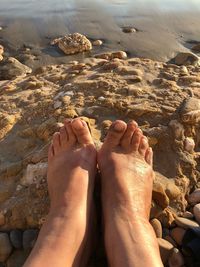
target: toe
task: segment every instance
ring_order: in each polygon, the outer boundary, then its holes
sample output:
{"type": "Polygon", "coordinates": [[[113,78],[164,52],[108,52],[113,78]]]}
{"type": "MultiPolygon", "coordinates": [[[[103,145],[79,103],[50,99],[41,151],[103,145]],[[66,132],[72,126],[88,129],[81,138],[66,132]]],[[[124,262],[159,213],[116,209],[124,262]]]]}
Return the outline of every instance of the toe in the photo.
{"type": "Polygon", "coordinates": [[[120,144],[121,139],[123,136],[126,130],[127,126],[125,122],[118,120],[111,125],[111,126],[109,130],[105,140],[104,142],[104,146],[111,148],[112,148],[120,144]]]}
{"type": "Polygon", "coordinates": [[[146,162],[150,165],[153,166],[153,152],[152,148],[149,147],[146,152],[145,157],[146,162]]]}
{"type": "Polygon", "coordinates": [[[132,137],[135,131],[138,126],[136,122],[134,121],[132,121],[127,124],[127,128],[122,138],[121,142],[121,146],[126,149],[127,149],[127,150],[131,148],[131,143],[132,137]]]}
{"type": "Polygon", "coordinates": [[[66,119],[64,123],[68,139],[68,145],[74,145],[77,141],[76,137],[72,129],[71,120],[66,119]]]}
{"type": "Polygon", "coordinates": [[[82,120],[79,118],[72,120],[72,129],[80,145],[81,144],[89,144],[93,143],[93,141],[88,127],[86,122],[82,120]]]}
{"type": "Polygon", "coordinates": [[[149,147],[148,140],[145,136],[142,136],[141,140],[140,141],[139,150],[138,148],[140,155],[141,153],[141,156],[145,157],[146,152],[149,147]]]}
{"type": "Polygon", "coordinates": [[[48,159],[51,160],[53,158],[54,154],[53,144],[50,144],[48,151],[48,159]]]}
{"type": "Polygon", "coordinates": [[[61,133],[58,132],[54,133],[53,138],[53,147],[55,155],[59,152],[61,147],[60,144],[60,134],[61,133]]]}
{"type": "Polygon", "coordinates": [[[137,152],[139,148],[140,142],[142,136],[142,132],[141,129],[137,128],[134,133],[132,137],[131,144],[132,150],[133,152],[137,152]]]}
{"type": "Polygon", "coordinates": [[[60,139],[61,147],[66,147],[68,144],[68,135],[65,127],[61,127],[60,132],[60,139]]]}

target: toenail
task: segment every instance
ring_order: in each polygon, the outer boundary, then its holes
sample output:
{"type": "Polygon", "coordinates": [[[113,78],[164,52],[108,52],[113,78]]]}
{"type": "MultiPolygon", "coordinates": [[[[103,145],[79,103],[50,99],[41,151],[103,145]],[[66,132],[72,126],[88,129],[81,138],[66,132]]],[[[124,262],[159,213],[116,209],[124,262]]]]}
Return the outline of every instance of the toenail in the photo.
{"type": "Polygon", "coordinates": [[[115,122],[117,123],[114,123],[113,127],[115,131],[116,131],[120,132],[124,130],[125,126],[125,125],[119,122],[115,122]]]}
{"type": "Polygon", "coordinates": [[[76,119],[72,121],[72,123],[74,127],[74,128],[78,130],[82,128],[82,126],[85,126],[85,122],[79,119],[76,119]]]}

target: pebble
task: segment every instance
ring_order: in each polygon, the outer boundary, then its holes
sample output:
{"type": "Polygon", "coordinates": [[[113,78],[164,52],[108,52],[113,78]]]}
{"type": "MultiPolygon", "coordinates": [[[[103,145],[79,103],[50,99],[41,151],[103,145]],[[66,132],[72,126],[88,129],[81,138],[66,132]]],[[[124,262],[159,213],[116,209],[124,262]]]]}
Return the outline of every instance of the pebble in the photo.
{"type": "Polygon", "coordinates": [[[196,222],[189,219],[180,217],[176,217],[175,220],[175,221],[178,226],[183,228],[186,229],[194,227],[199,227],[199,224],[196,222]]]}
{"type": "Polygon", "coordinates": [[[5,223],[5,218],[4,214],[0,212],[0,226],[3,226],[5,223]]]}
{"type": "Polygon", "coordinates": [[[189,219],[194,219],[194,216],[191,212],[187,211],[183,213],[182,217],[189,219]]]}
{"type": "Polygon", "coordinates": [[[0,262],[5,262],[11,253],[12,251],[12,247],[10,242],[9,237],[7,233],[0,233],[0,262]]]}
{"type": "Polygon", "coordinates": [[[200,223],[200,203],[198,204],[196,204],[193,209],[193,211],[195,218],[198,223],[200,223]]]}
{"type": "Polygon", "coordinates": [[[199,64],[199,57],[196,55],[192,53],[186,52],[182,52],[178,54],[175,58],[175,64],[180,65],[193,65],[195,66],[199,64]]]}
{"type": "Polygon", "coordinates": [[[184,147],[187,152],[192,153],[194,152],[195,144],[194,140],[192,139],[194,138],[188,137],[186,139],[185,137],[184,143],[184,147]]]}
{"type": "Polygon", "coordinates": [[[183,238],[185,234],[186,230],[182,228],[178,227],[174,228],[173,228],[170,233],[170,234],[174,240],[175,240],[178,245],[181,245],[182,243],[183,238]]]}
{"type": "Polygon", "coordinates": [[[184,260],[183,256],[180,251],[176,248],[174,248],[172,253],[169,259],[169,263],[168,261],[169,267],[183,267],[184,265],[184,260]]]}
{"type": "Polygon", "coordinates": [[[134,28],[132,27],[131,27],[123,27],[123,29],[122,29],[124,33],[134,33],[138,31],[134,28]]]}
{"type": "Polygon", "coordinates": [[[65,96],[74,96],[74,92],[72,91],[67,91],[69,92],[65,92],[64,95],[65,96]]]}
{"type": "Polygon", "coordinates": [[[10,240],[14,248],[19,249],[23,248],[22,247],[22,236],[23,234],[21,230],[12,230],[10,233],[10,240]]]}
{"type": "Polygon", "coordinates": [[[173,248],[174,248],[172,244],[166,240],[165,240],[161,238],[157,238],[159,246],[162,262],[165,264],[167,263],[169,257],[172,253],[173,248]]]}
{"type": "Polygon", "coordinates": [[[168,235],[164,237],[164,239],[171,243],[174,247],[177,247],[177,243],[175,241],[171,236],[168,235]]]}
{"type": "Polygon", "coordinates": [[[100,101],[105,101],[106,98],[102,96],[97,99],[100,101]]]}
{"type": "Polygon", "coordinates": [[[155,218],[150,221],[150,222],[155,232],[157,238],[162,238],[162,226],[159,220],[155,218]]]}
{"type": "Polygon", "coordinates": [[[96,46],[101,46],[103,44],[102,40],[95,40],[94,42],[93,40],[93,45],[96,46]]]}
{"type": "Polygon", "coordinates": [[[61,107],[62,106],[62,102],[60,101],[55,101],[54,105],[54,109],[57,109],[61,107]]]}
{"type": "Polygon", "coordinates": [[[33,248],[34,245],[37,239],[37,238],[39,231],[36,229],[31,229],[24,231],[23,236],[23,248],[25,249],[29,249],[33,248]]]}
{"type": "Polygon", "coordinates": [[[196,52],[200,52],[200,42],[199,44],[195,44],[192,48],[192,50],[196,52]]]}
{"type": "Polygon", "coordinates": [[[22,267],[24,264],[26,260],[29,255],[30,252],[29,251],[19,250],[15,250],[12,254],[8,259],[6,263],[6,267],[22,267]]]}
{"type": "Polygon", "coordinates": [[[0,31],[3,30],[3,29],[0,25],[0,31]]]}
{"type": "Polygon", "coordinates": [[[200,203],[200,188],[198,189],[197,189],[188,196],[188,202],[191,204],[195,204],[200,203]]]}

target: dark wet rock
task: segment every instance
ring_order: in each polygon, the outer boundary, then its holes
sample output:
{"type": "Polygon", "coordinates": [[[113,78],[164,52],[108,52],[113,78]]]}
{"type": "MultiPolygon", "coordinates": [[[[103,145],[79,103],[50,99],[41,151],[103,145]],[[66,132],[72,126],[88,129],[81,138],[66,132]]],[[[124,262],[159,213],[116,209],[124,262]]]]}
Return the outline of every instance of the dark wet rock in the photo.
{"type": "Polygon", "coordinates": [[[10,242],[9,237],[7,233],[0,233],[0,262],[5,262],[9,256],[12,251],[12,247],[10,242]]]}
{"type": "Polygon", "coordinates": [[[24,231],[23,236],[23,248],[25,249],[29,249],[33,248],[34,245],[37,239],[38,233],[39,231],[36,229],[31,229],[24,231]]]}
{"type": "Polygon", "coordinates": [[[14,248],[19,249],[23,248],[22,247],[22,238],[23,232],[20,230],[12,230],[10,233],[10,240],[14,248]]]}

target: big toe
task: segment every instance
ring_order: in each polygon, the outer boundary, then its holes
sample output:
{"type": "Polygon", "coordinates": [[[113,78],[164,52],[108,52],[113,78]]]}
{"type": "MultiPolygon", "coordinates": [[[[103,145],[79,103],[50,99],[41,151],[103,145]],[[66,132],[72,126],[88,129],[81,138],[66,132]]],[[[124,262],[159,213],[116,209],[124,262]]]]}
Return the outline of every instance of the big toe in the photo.
{"type": "Polygon", "coordinates": [[[120,144],[121,139],[123,136],[126,130],[127,126],[125,122],[118,120],[111,125],[111,126],[106,137],[105,141],[103,146],[107,148],[112,148],[120,144]]]}
{"type": "Polygon", "coordinates": [[[89,144],[93,143],[93,141],[88,127],[86,122],[82,120],[79,118],[75,119],[74,119],[71,124],[72,125],[72,129],[77,139],[79,144],[89,144]]]}

